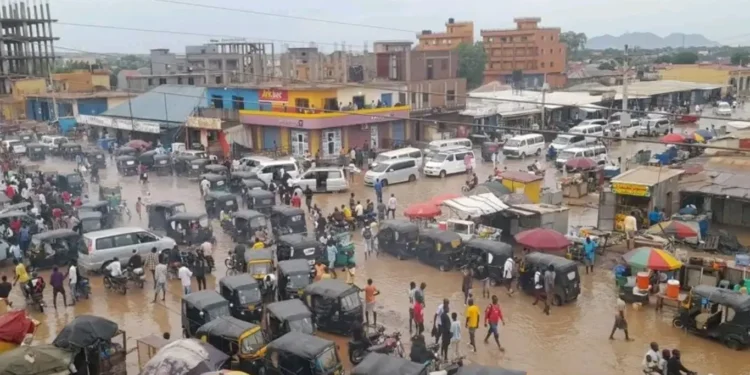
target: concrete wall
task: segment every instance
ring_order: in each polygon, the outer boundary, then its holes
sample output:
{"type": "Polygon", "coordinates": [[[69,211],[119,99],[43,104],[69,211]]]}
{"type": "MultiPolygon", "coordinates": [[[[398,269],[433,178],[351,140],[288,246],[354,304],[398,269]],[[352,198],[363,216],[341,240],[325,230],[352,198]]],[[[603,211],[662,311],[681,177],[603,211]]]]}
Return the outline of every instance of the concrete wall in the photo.
{"type": "Polygon", "coordinates": [[[338,89],[336,94],[337,100],[345,105],[352,101],[352,97],[357,96],[364,96],[364,102],[369,105],[374,101],[377,105],[378,100],[382,100],[385,102],[383,95],[390,96],[390,104],[391,106],[395,104],[399,101],[399,92],[406,92],[406,84],[400,89],[393,89],[389,90],[385,89],[360,87],[346,87],[338,89]]]}
{"type": "Polygon", "coordinates": [[[689,82],[707,83],[721,85],[729,83],[729,70],[723,69],[719,67],[711,66],[689,65],[673,65],[667,69],[660,72],[660,75],[663,80],[671,80],[689,82]]]}
{"type": "Polygon", "coordinates": [[[235,98],[242,98],[242,109],[251,110],[257,110],[260,108],[258,98],[258,91],[254,89],[234,89],[212,88],[207,88],[207,99],[210,105],[218,96],[221,100],[222,108],[227,109],[236,109],[235,98]]]}
{"type": "Polygon", "coordinates": [[[467,92],[466,83],[466,79],[460,78],[451,78],[453,79],[435,80],[408,83],[408,104],[412,106],[412,109],[425,109],[439,107],[452,107],[465,104],[467,92]],[[452,90],[453,98],[448,97],[452,90]]]}
{"type": "Polygon", "coordinates": [[[108,109],[108,100],[105,98],[97,98],[95,99],[79,99],[77,102],[77,114],[84,115],[96,115],[100,114],[104,112],[108,109]]]}
{"type": "Polygon", "coordinates": [[[150,76],[128,77],[127,80],[127,86],[129,90],[140,92],[147,91],[161,84],[175,84],[190,85],[190,78],[194,79],[192,85],[201,86],[206,84],[205,77],[196,75],[189,76],[166,75],[164,76],[156,76],[148,77],[150,76]],[[160,81],[161,78],[165,81],[160,81]]]}

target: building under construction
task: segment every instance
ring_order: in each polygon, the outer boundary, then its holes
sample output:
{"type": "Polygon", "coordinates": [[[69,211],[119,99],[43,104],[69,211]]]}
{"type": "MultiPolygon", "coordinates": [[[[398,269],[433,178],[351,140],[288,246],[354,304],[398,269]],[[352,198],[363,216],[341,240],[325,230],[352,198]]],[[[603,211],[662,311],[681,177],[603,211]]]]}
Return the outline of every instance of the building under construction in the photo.
{"type": "Polygon", "coordinates": [[[0,57],[0,95],[12,93],[12,80],[30,77],[47,77],[54,64],[54,41],[60,39],[53,37],[52,23],[58,21],[51,18],[49,4],[18,2],[4,3],[0,8],[0,57]]]}

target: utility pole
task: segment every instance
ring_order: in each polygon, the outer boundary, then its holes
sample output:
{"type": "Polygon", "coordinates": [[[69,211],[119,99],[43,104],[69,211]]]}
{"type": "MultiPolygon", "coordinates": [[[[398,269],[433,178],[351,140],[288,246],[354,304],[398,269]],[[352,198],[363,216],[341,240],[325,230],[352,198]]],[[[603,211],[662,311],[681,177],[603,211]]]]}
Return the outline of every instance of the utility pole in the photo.
{"type": "Polygon", "coordinates": [[[628,52],[628,45],[625,45],[623,63],[623,74],[622,97],[622,112],[620,118],[620,137],[624,139],[626,138],[627,132],[625,131],[626,127],[629,127],[631,121],[631,117],[628,111],[628,73],[629,69],[628,52]]]}
{"type": "Polygon", "coordinates": [[[546,92],[549,88],[549,87],[546,80],[546,72],[544,75],[544,81],[542,87],[542,97],[541,120],[540,129],[542,130],[546,129],[546,92]]]}

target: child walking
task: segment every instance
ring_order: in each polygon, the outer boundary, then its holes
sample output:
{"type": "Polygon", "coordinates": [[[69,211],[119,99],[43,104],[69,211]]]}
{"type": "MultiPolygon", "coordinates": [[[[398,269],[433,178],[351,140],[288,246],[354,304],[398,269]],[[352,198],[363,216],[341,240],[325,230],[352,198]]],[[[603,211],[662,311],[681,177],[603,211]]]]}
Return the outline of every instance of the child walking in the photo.
{"type": "Polygon", "coordinates": [[[451,315],[452,320],[451,327],[451,331],[452,335],[450,343],[454,352],[455,358],[460,357],[460,351],[461,329],[461,325],[457,318],[457,313],[453,312],[451,315]]]}

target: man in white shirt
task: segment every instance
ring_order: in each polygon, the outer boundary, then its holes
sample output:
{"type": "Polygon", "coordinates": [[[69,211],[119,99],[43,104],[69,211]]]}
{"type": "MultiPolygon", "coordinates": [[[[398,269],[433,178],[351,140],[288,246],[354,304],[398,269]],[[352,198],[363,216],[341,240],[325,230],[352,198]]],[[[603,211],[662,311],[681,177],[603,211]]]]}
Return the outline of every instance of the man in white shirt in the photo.
{"type": "Polygon", "coordinates": [[[187,295],[191,293],[191,279],[193,274],[187,266],[183,265],[178,269],[178,276],[181,281],[182,287],[183,287],[184,295],[187,295]]]}
{"type": "Polygon", "coordinates": [[[364,208],[360,201],[357,201],[357,203],[355,207],[355,214],[357,217],[361,217],[362,216],[364,212],[364,208]]]}
{"type": "Polygon", "coordinates": [[[77,283],[78,279],[77,270],[75,263],[71,263],[67,273],[67,277],[69,281],[70,292],[72,300],[72,304],[75,304],[77,301],[77,283]]]}
{"type": "Polygon", "coordinates": [[[202,243],[200,247],[203,252],[204,256],[212,256],[212,245],[210,241],[204,241],[206,242],[202,243]]]}
{"type": "Polygon", "coordinates": [[[394,194],[391,194],[391,195],[388,201],[388,208],[386,213],[386,217],[387,219],[389,212],[394,220],[395,218],[395,212],[397,205],[397,201],[394,194]]]}
{"type": "Polygon", "coordinates": [[[46,196],[42,193],[39,193],[38,195],[38,199],[41,205],[45,205],[47,204],[46,200],[46,196]]]}
{"type": "Polygon", "coordinates": [[[210,182],[205,178],[203,178],[200,183],[201,188],[201,192],[204,197],[209,191],[210,187],[210,182]]]}
{"type": "Polygon", "coordinates": [[[30,196],[30,193],[28,188],[24,187],[21,191],[21,196],[24,200],[28,200],[30,196]]]}
{"type": "Polygon", "coordinates": [[[657,363],[661,362],[662,357],[659,348],[658,344],[656,342],[652,342],[651,341],[649,350],[646,353],[642,362],[642,366],[646,367],[647,363],[646,357],[649,355],[652,361],[657,363]]]}
{"type": "Polygon", "coordinates": [[[22,252],[20,247],[17,243],[13,243],[10,247],[10,253],[13,255],[14,259],[18,260],[19,262],[23,262],[23,257],[22,252]]]}
{"type": "Polygon", "coordinates": [[[33,186],[33,181],[31,177],[26,177],[25,182],[28,188],[31,189],[33,186]]]}
{"type": "Polygon", "coordinates": [[[110,276],[115,279],[121,277],[122,275],[121,263],[117,257],[115,257],[111,263],[106,267],[106,270],[110,272],[110,276]]]}
{"type": "Polygon", "coordinates": [[[439,334],[440,330],[441,320],[440,318],[443,313],[446,306],[449,307],[449,299],[443,299],[443,301],[438,307],[435,314],[433,324],[433,331],[435,338],[435,344],[439,343],[441,335],[439,334]]]}
{"type": "Polygon", "coordinates": [[[514,261],[512,257],[508,257],[504,263],[503,274],[503,278],[509,295],[513,295],[512,285],[514,269],[514,261]]]}

